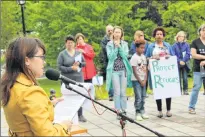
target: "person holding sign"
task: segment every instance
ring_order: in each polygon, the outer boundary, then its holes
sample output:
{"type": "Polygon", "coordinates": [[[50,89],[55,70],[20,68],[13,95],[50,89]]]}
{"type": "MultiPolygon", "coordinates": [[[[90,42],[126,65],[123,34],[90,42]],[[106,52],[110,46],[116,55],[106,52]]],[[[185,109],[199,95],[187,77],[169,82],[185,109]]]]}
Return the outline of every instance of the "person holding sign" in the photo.
{"type": "Polygon", "coordinates": [[[132,83],[135,95],[135,100],[134,105],[136,112],[136,120],[139,121],[144,120],[142,119],[146,119],[150,118],[145,114],[144,103],[145,105],[146,91],[147,73],[147,63],[145,55],[143,54],[145,49],[145,40],[141,40],[136,43],[135,44],[136,48],[136,52],[132,57],[130,61],[130,63],[132,67],[133,71],[132,78],[132,83]]]}
{"type": "Polygon", "coordinates": [[[9,136],[68,136],[68,133],[71,128],[71,122],[67,120],[61,122],[57,124],[53,123],[54,117],[54,110],[53,106],[57,103],[56,101],[52,103],[49,98],[45,91],[38,85],[37,79],[43,75],[45,62],[45,46],[39,39],[35,38],[20,37],[15,40],[11,42],[7,50],[6,57],[6,70],[1,80],[1,97],[2,107],[4,111],[6,120],[8,124],[9,128],[9,136]]]}
{"type": "Polygon", "coordinates": [[[186,33],[183,31],[179,31],[176,36],[175,39],[176,43],[172,46],[174,54],[175,56],[176,54],[178,65],[179,71],[180,83],[181,87],[181,91],[182,91],[181,76],[182,74],[183,84],[183,91],[184,95],[189,95],[188,90],[188,82],[187,73],[189,72],[190,68],[189,64],[190,56],[190,49],[189,45],[186,41],[186,33]]]}
{"type": "Polygon", "coordinates": [[[194,82],[193,88],[192,91],[190,98],[189,107],[189,113],[192,114],[196,114],[195,110],[195,106],[197,102],[198,96],[199,91],[202,85],[203,80],[205,77],[204,66],[205,68],[205,24],[202,24],[198,30],[198,35],[199,33],[200,37],[194,40],[191,45],[191,54],[194,60],[193,76],[194,82]]]}
{"type": "MultiPolygon", "coordinates": [[[[166,34],[165,35],[165,30],[161,27],[157,27],[153,32],[153,37],[154,37],[156,41],[155,42],[150,44],[148,47],[146,54],[145,54],[148,59],[154,59],[158,60],[163,58],[167,59],[171,56],[169,55],[174,55],[171,47],[170,44],[164,41],[163,41],[166,34]]],[[[164,117],[163,116],[162,109],[162,101],[161,99],[157,99],[156,101],[158,110],[159,111],[158,116],[160,118],[164,117]]],[[[171,109],[171,98],[166,98],[166,100],[167,114],[166,112],[167,117],[171,117],[172,115],[170,111],[171,109]]],[[[149,78],[149,83],[150,89],[152,89],[151,74],[151,73],[148,74],[151,75],[147,78],[149,78]]]]}
{"type": "MultiPolygon", "coordinates": [[[[71,35],[70,35],[65,38],[65,43],[66,49],[60,52],[58,56],[57,62],[58,66],[59,71],[60,69],[61,74],[75,81],[80,82],[84,82],[83,75],[81,68],[85,66],[86,64],[84,58],[80,52],[75,49],[75,40],[73,36],[71,35]]],[[[81,106],[78,112],[79,121],[84,122],[88,121],[84,118],[83,113],[82,107],[81,106]]]]}
{"type": "MultiPolygon", "coordinates": [[[[123,30],[121,27],[117,26],[115,26],[113,30],[113,40],[109,41],[106,47],[108,59],[107,71],[106,76],[107,77],[106,84],[106,89],[109,90],[113,85],[114,95],[114,99],[115,109],[120,112],[120,111],[125,114],[126,114],[127,102],[126,92],[127,84],[130,86],[131,86],[131,81],[132,69],[130,64],[127,58],[128,54],[128,43],[123,40],[122,41],[123,35],[123,30]]],[[[118,119],[121,117],[117,117],[118,119]]]]}

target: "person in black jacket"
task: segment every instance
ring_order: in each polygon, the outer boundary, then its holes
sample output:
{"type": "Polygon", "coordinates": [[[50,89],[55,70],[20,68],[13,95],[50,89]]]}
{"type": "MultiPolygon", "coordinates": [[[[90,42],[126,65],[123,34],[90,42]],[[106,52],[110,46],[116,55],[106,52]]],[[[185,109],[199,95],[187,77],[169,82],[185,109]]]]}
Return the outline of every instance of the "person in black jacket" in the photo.
{"type": "MultiPolygon", "coordinates": [[[[106,50],[106,46],[109,41],[112,40],[113,28],[113,26],[111,25],[107,25],[106,28],[106,33],[102,40],[101,41],[101,45],[100,43],[101,47],[101,51],[100,56],[101,62],[103,65],[102,70],[102,74],[105,81],[106,79],[106,70],[108,62],[107,54],[106,50]]],[[[113,89],[110,89],[109,92],[109,100],[112,101],[113,101],[113,96],[114,92],[113,94],[113,89]]]]}

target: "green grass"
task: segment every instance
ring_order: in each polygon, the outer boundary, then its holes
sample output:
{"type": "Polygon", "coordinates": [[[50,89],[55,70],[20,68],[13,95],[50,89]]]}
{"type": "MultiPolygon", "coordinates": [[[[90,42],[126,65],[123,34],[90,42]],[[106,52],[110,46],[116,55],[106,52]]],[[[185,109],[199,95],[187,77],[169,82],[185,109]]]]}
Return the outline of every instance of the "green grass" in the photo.
{"type": "MultiPolygon", "coordinates": [[[[45,90],[48,95],[49,95],[49,92],[51,88],[55,90],[56,91],[56,95],[57,97],[61,96],[60,88],[61,84],[60,86],[60,81],[53,81],[46,79],[39,79],[38,81],[41,87],[45,90]]],[[[95,86],[96,95],[96,99],[108,99],[108,93],[105,89],[105,83],[103,86],[99,87],[95,86]]],[[[133,96],[134,94],[133,88],[127,88],[126,94],[128,95],[126,96],[133,96]]],[[[193,86],[193,80],[194,79],[190,78],[188,80],[188,87],[190,92],[190,88],[191,90],[193,86]]],[[[148,94],[152,94],[152,90],[148,89],[148,94]]],[[[201,89],[202,91],[203,89],[203,85],[201,89]]]]}
{"type": "MultiPolygon", "coordinates": [[[[57,97],[61,96],[60,88],[61,84],[60,86],[60,81],[53,81],[46,79],[39,79],[38,81],[41,87],[45,90],[48,95],[49,95],[49,92],[51,88],[55,90],[56,91],[56,95],[57,97]]],[[[103,87],[97,87],[97,86],[95,87],[96,93],[96,99],[108,99],[108,93],[105,89],[105,85],[101,86],[103,87]]],[[[133,90],[132,88],[127,88],[127,96],[131,96],[134,95],[133,90]]]]}
{"type": "Polygon", "coordinates": [[[49,91],[50,93],[50,89],[54,89],[56,92],[56,96],[59,96],[57,97],[61,96],[60,88],[61,84],[60,86],[60,81],[53,81],[46,79],[39,79],[38,81],[41,87],[45,90],[48,95],[50,95],[49,91]]]}

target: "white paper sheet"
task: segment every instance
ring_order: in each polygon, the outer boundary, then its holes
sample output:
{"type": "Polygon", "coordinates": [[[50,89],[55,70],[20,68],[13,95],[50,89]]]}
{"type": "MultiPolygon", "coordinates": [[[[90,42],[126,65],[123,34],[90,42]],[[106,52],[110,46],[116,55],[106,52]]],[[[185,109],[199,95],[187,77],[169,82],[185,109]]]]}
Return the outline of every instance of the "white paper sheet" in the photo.
{"type": "Polygon", "coordinates": [[[60,102],[55,106],[54,111],[55,115],[54,117],[54,121],[55,123],[59,123],[63,121],[64,120],[69,120],[73,122],[74,124],[78,124],[78,118],[77,121],[75,117],[77,114],[78,109],[82,106],[85,100],[85,99],[79,96],[73,95],[75,96],[63,96],[64,100],[60,102]]]}
{"type": "MultiPolygon", "coordinates": [[[[64,120],[71,120],[74,124],[78,124],[78,117],[77,112],[82,105],[83,109],[90,109],[92,105],[92,102],[84,97],[80,95],[79,95],[73,91],[69,90],[66,88],[64,82],[61,87],[61,92],[63,96],[64,100],[60,102],[56,105],[54,110],[55,112],[54,122],[57,123],[58,123],[64,120]]],[[[92,99],[94,99],[95,94],[95,90],[93,84],[91,83],[80,83],[85,86],[86,89],[90,91],[91,92],[89,92],[92,99]]],[[[81,93],[88,96],[88,95],[87,91],[84,88],[71,84],[68,85],[70,86],[81,93]]]]}
{"type": "MultiPolygon", "coordinates": [[[[82,54],[80,54],[75,57],[75,62],[77,62],[81,63],[82,61],[82,54]]],[[[81,70],[81,68],[79,66],[77,71],[80,72],[81,70]]]]}

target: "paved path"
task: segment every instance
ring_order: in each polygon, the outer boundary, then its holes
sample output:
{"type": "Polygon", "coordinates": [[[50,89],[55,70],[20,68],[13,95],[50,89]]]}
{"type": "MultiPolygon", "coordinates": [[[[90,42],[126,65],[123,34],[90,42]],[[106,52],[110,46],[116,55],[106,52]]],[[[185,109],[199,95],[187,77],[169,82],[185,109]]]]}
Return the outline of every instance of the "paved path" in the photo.
{"type": "MultiPolygon", "coordinates": [[[[156,117],[157,113],[156,103],[151,94],[146,100],[146,104],[145,105],[146,111],[150,118],[146,120],[139,122],[141,124],[152,129],[153,130],[167,136],[205,136],[205,97],[201,92],[199,95],[199,99],[197,103],[196,110],[197,114],[193,115],[188,113],[188,105],[190,97],[184,95],[180,97],[172,99],[172,110],[173,116],[170,118],[165,117],[161,118],[156,117]]],[[[98,115],[93,108],[92,110],[88,111],[84,111],[84,114],[88,121],[88,122],[84,123],[80,125],[88,129],[88,133],[82,135],[84,136],[121,136],[122,132],[119,123],[116,119],[116,115],[108,110],[102,115],[98,115]]],[[[127,136],[156,136],[149,131],[139,126],[132,123],[127,122],[126,127],[126,132],[127,136]]],[[[1,113],[1,135],[6,137],[8,128],[2,110],[1,113]]],[[[134,98],[130,97],[128,101],[128,114],[131,118],[135,118],[134,113],[134,108],[133,106],[134,98]]],[[[98,101],[109,106],[112,108],[114,103],[106,100],[102,100],[98,101]]],[[[166,111],[165,107],[166,105],[165,100],[163,100],[163,112],[165,116],[166,111]]],[[[101,112],[105,109],[96,105],[99,111],[101,112]]]]}

